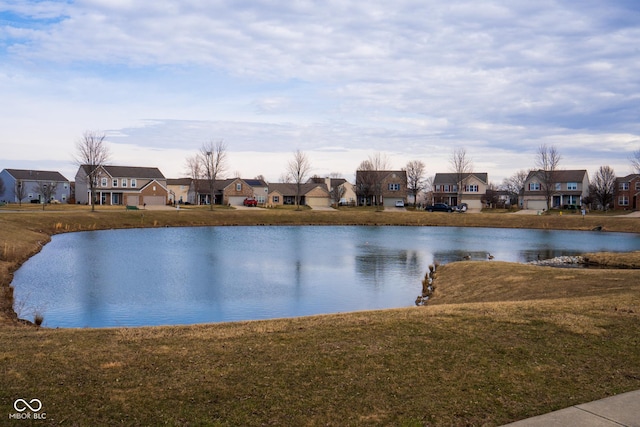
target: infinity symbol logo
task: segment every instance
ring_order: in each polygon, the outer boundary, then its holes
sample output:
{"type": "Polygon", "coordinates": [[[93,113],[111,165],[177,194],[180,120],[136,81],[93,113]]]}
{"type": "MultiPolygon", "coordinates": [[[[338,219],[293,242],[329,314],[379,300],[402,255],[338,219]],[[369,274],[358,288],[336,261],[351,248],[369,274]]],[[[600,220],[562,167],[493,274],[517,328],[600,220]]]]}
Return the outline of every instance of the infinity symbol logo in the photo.
{"type": "Polygon", "coordinates": [[[39,412],[42,408],[42,404],[40,400],[34,398],[28,402],[24,399],[20,398],[14,402],[14,406],[15,410],[19,412],[24,412],[27,408],[34,412],[39,412]]]}

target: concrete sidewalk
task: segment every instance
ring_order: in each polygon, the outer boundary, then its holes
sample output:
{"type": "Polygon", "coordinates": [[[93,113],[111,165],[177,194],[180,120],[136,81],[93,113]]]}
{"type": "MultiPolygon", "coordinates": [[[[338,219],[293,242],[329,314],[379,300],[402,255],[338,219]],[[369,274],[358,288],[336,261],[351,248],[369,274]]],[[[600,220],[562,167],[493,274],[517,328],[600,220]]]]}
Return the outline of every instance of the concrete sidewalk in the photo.
{"type": "Polygon", "coordinates": [[[589,403],[577,405],[543,415],[511,423],[506,425],[510,427],[562,427],[569,426],[592,427],[640,427],[640,390],[636,390],[589,403]]]}

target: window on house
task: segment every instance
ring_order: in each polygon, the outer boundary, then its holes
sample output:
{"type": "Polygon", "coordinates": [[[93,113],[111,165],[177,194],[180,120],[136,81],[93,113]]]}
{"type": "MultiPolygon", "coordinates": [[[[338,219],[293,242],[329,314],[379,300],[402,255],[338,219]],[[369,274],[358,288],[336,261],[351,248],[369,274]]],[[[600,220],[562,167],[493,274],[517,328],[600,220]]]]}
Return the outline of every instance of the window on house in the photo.
{"type": "Polygon", "coordinates": [[[440,185],[436,185],[435,190],[437,192],[441,192],[442,190],[442,186],[440,185]]]}
{"type": "Polygon", "coordinates": [[[478,185],[473,184],[471,185],[465,185],[465,192],[478,192],[478,185]]]}
{"type": "Polygon", "coordinates": [[[236,191],[240,192],[241,190],[242,192],[242,184],[240,183],[236,183],[236,191]]]}
{"type": "Polygon", "coordinates": [[[531,182],[530,184],[529,182],[529,191],[539,191],[540,189],[540,183],[535,182],[531,182]]]}
{"type": "Polygon", "coordinates": [[[389,186],[388,187],[389,191],[399,191],[400,189],[400,184],[396,183],[391,183],[387,185],[389,186]]]}
{"type": "Polygon", "coordinates": [[[127,179],[125,178],[124,177],[121,181],[122,187],[127,187],[127,179]]]}
{"type": "Polygon", "coordinates": [[[113,187],[117,187],[118,185],[118,181],[117,179],[113,179],[112,181],[112,185],[113,187]]]}
{"type": "Polygon", "coordinates": [[[555,189],[556,191],[560,191],[561,189],[561,183],[555,183],[555,189]]]}
{"type": "Polygon", "coordinates": [[[635,190],[640,190],[640,182],[636,182],[635,185],[635,190]]]}
{"type": "Polygon", "coordinates": [[[274,196],[272,197],[273,203],[279,203],[279,196],[274,196]]]}
{"type": "Polygon", "coordinates": [[[101,186],[103,187],[107,187],[108,185],[108,180],[106,177],[101,179],[101,186]]]}
{"type": "Polygon", "coordinates": [[[622,190],[629,190],[629,183],[627,182],[622,182],[621,184],[620,182],[619,189],[622,190]]]}
{"type": "Polygon", "coordinates": [[[571,182],[567,183],[567,189],[570,190],[576,190],[578,189],[578,185],[577,182],[571,182]]]}
{"type": "Polygon", "coordinates": [[[257,196],[257,198],[256,199],[259,204],[264,204],[266,199],[265,196],[257,196]]]}
{"type": "Polygon", "coordinates": [[[629,200],[628,196],[620,196],[618,202],[619,205],[622,206],[628,206],[629,204],[629,200]]]}
{"type": "Polygon", "coordinates": [[[137,185],[137,180],[134,178],[133,180],[132,178],[130,183],[132,188],[135,188],[137,185]]]}

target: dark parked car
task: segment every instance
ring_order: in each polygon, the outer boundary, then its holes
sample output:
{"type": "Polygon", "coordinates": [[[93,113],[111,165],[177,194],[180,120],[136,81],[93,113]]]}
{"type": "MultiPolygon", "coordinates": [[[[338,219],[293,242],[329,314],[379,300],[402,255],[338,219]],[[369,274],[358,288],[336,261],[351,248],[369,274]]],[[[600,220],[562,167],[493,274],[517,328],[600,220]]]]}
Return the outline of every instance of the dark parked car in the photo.
{"type": "Polygon", "coordinates": [[[453,208],[447,204],[445,203],[435,203],[435,204],[427,206],[426,209],[429,212],[452,212],[453,208]]]}

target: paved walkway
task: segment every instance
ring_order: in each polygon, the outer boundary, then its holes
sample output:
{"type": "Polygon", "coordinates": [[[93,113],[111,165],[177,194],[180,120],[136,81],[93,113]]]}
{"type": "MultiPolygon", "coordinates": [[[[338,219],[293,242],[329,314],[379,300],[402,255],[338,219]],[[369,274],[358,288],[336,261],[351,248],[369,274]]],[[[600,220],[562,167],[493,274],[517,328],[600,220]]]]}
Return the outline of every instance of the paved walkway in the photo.
{"type": "Polygon", "coordinates": [[[512,423],[505,425],[511,427],[562,427],[569,426],[592,427],[640,427],[640,390],[636,390],[589,403],[574,406],[547,414],[512,423]]]}

